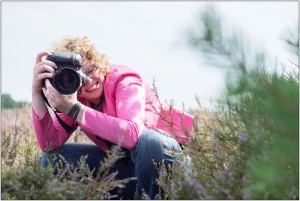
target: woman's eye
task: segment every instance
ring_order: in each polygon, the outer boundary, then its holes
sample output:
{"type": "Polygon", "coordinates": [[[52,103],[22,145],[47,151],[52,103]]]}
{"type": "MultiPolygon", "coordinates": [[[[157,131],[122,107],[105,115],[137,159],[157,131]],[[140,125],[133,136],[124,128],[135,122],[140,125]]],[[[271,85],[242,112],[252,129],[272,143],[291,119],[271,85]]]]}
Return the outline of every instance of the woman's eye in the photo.
{"type": "Polygon", "coordinates": [[[87,76],[92,75],[93,71],[94,70],[91,70],[86,73],[87,76]]]}

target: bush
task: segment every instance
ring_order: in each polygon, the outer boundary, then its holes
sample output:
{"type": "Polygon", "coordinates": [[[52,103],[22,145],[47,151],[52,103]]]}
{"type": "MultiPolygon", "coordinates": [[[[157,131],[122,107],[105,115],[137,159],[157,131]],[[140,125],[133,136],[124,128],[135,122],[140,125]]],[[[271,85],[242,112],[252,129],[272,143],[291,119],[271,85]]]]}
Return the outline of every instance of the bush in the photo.
{"type": "MultiPolygon", "coordinates": [[[[2,159],[1,164],[1,199],[35,199],[39,200],[50,199],[76,199],[80,200],[87,199],[101,199],[118,198],[117,195],[111,195],[110,191],[115,188],[123,188],[126,183],[134,178],[130,178],[119,180],[115,179],[117,172],[109,173],[110,169],[118,159],[124,157],[118,145],[108,152],[108,157],[103,161],[101,161],[101,168],[96,172],[90,170],[85,163],[85,158],[82,158],[80,165],[76,168],[68,164],[64,170],[59,164],[45,168],[40,167],[39,162],[39,157],[41,153],[35,138],[30,116],[30,108],[26,107],[19,110],[9,110],[3,111],[3,118],[1,134],[1,155],[2,159]],[[53,174],[55,166],[58,168],[58,175],[53,174]],[[92,177],[94,172],[97,177],[92,177]]],[[[76,136],[69,139],[69,141],[78,140],[76,136]]],[[[86,139],[80,139],[82,142],[86,139]]]]}
{"type": "Polygon", "coordinates": [[[294,199],[299,197],[299,130],[298,126],[299,118],[298,108],[299,104],[299,83],[297,73],[279,75],[276,73],[268,74],[263,70],[256,70],[251,73],[242,75],[236,85],[232,84],[228,85],[226,101],[219,104],[217,111],[208,115],[203,112],[197,114],[202,116],[195,128],[195,138],[185,149],[182,160],[189,156],[189,165],[187,170],[185,163],[179,163],[175,165],[171,175],[163,171],[159,180],[159,184],[166,193],[164,198],[169,199],[294,199]]]}

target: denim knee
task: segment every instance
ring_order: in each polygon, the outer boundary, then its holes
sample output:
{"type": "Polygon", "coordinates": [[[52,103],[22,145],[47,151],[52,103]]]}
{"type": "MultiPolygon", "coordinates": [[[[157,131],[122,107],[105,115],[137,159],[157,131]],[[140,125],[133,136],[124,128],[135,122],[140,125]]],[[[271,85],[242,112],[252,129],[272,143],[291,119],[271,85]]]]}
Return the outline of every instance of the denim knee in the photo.
{"type": "Polygon", "coordinates": [[[140,137],[138,142],[133,151],[132,149],[131,155],[132,159],[134,162],[138,159],[139,160],[149,160],[152,162],[153,159],[156,162],[160,162],[163,160],[171,160],[174,158],[170,155],[170,151],[181,151],[181,147],[173,137],[165,133],[159,132],[161,131],[151,130],[146,130],[140,137]]]}
{"type": "Polygon", "coordinates": [[[41,167],[48,167],[46,166],[50,165],[54,167],[59,160],[62,159],[60,160],[64,161],[64,158],[60,158],[58,153],[50,153],[42,152],[40,156],[40,160],[39,160],[41,167]]]}
{"type": "Polygon", "coordinates": [[[68,146],[64,145],[61,148],[55,151],[51,152],[42,152],[40,156],[40,165],[43,167],[45,167],[49,165],[54,165],[55,162],[58,162],[59,159],[63,159],[62,160],[65,158],[61,158],[60,155],[62,155],[64,152],[64,148],[68,146]]]}
{"type": "Polygon", "coordinates": [[[42,152],[42,154],[40,156],[40,165],[43,167],[45,167],[49,165],[48,159],[49,160],[47,153],[42,152]]]}
{"type": "Polygon", "coordinates": [[[138,142],[134,149],[131,152],[131,158],[135,166],[135,175],[137,178],[139,189],[139,193],[143,189],[148,195],[152,200],[158,194],[159,190],[156,180],[159,176],[157,169],[153,162],[159,165],[163,163],[168,170],[169,164],[172,164],[175,159],[169,152],[172,151],[181,151],[180,145],[177,142],[173,137],[169,135],[156,130],[145,130],[140,137],[138,142]]]}

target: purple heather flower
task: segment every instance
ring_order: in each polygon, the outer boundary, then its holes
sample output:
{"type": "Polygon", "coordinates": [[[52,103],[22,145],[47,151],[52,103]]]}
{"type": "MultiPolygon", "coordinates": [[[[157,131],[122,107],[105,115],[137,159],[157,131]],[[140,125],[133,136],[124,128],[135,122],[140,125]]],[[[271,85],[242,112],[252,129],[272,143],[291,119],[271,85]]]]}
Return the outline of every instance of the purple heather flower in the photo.
{"type": "Polygon", "coordinates": [[[241,132],[239,137],[241,142],[246,142],[247,141],[247,137],[244,132],[241,132]]]}

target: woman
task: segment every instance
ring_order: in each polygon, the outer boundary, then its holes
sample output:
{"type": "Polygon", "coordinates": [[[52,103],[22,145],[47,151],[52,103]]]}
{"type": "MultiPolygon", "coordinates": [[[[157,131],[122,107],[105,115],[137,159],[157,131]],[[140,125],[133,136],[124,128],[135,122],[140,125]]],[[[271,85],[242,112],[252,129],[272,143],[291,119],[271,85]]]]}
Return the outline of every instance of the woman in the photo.
{"type": "MultiPolygon", "coordinates": [[[[159,102],[155,92],[142,79],[140,75],[127,66],[119,65],[110,65],[106,56],[98,52],[94,46],[87,37],[67,37],[54,46],[51,51],[60,52],[71,52],[80,54],[83,60],[82,71],[88,78],[86,84],[80,88],[80,92],[69,95],[61,94],[51,85],[48,79],[53,77],[54,69],[57,67],[55,63],[48,60],[43,60],[43,56],[52,55],[49,51],[41,52],[37,56],[33,74],[32,97],[32,113],[36,137],[43,152],[41,162],[43,166],[47,165],[49,154],[62,154],[68,162],[74,164],[84,155],[88,155],[87,163],[91,168],[98,167],[101,161],[106,155],[105,151],[113,144],[121,143],[121,147],[129,151],[129,156],[116,163],[114,169],[119,171],[119,178],[136,177],[138,187],[148,194],[152,200],[158,192],[158,187],[155,181],[158,177],[158,173],[153,165],[153,161],[168,164],[172,164],[174,158],[165,152],[170,151],[181,151],[179,143],[184,143],[190,139],[193,117],[159,102]],[[43,92],[50,105],[60,111],[59,116],[68,126],[74,127],[78,126],[95,144],[65,143],[71,135],[59,122],[57,118],[49,113],[41,92],[43,92]],[[45,87],[42,86],[45,79],[45,87]]],[[[130,182],[123,191],[122,196],[126,199],[132,199],[136,188],[136,182],[130,182]]]]}

